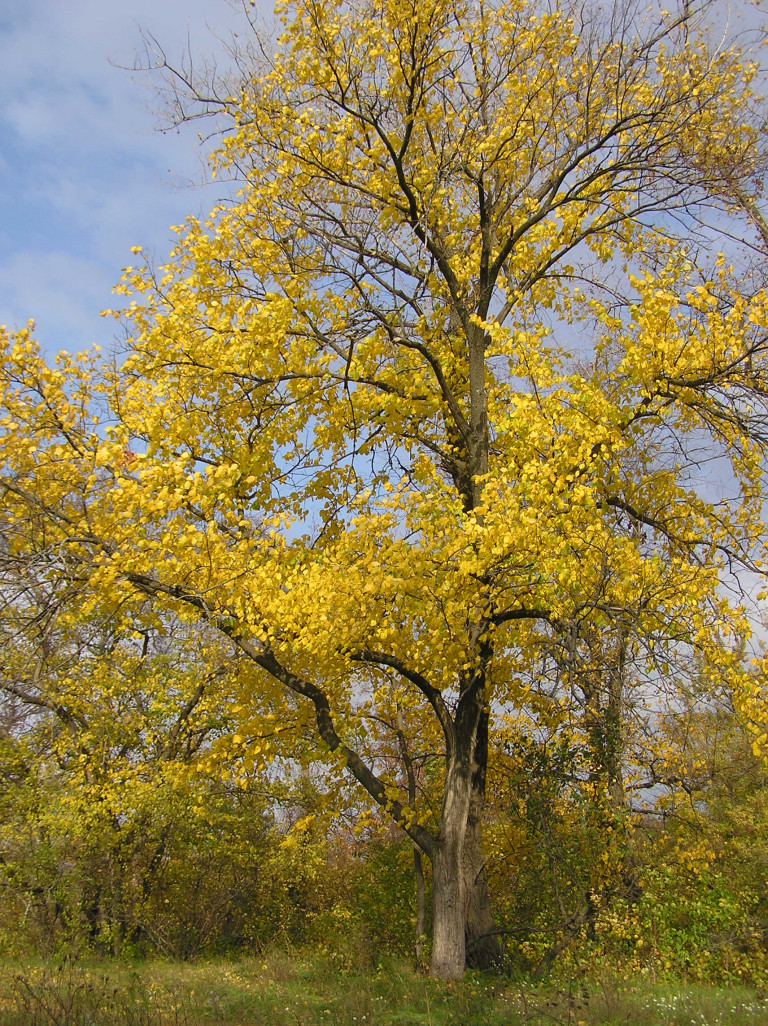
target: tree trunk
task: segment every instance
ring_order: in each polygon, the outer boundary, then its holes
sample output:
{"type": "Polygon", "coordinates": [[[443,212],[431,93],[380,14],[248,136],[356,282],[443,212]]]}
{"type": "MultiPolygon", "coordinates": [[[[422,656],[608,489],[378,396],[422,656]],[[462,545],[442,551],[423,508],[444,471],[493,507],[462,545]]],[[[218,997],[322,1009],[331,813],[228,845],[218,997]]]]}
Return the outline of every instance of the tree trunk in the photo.
{"type": "Polygon", "coordinates": [[[466,961],[468,967],[486,970],[499,968],[503,961],[503,950],[498,937],[494,932],[495,926],[489,902],[485,861],[482,845],[482,831],[487,767],[489,714],[484,709],[480,714],[473,754],[470,800],[462,863],[463,882],[465,898],[465,923],[466,961]]]}
{"type": "Polygon", "coordinates": [[[466,917],[463,868],[464,844],[469,812],[471,783],[469,752],[465,748],[459,757],[454,757],[446,768],[440,833],[432,859],[433,925],[433,938],[430,976],[440,979],[460,979],[463,975],[466,961],[465,930],[466,917]]]}
{"type": "Polygon", "coordinates": [[[502,961],[502,952],[494,927],[488,899],[487,880],[481,842],[487,766],[489,713],[485,706],[484,689],[476,688],[473,696],[467,692],[457,713],[456,747],[446,771],[440,834],[436,852],[432,859],[433,879],[433,949],[430,973],[434,978],[460,978],[466,966],[484,969],[498,967],[502,961]]]}
{"type": "Polygon", "coordinates": [[[430,976],[437,979],[459,979],[464,975],[466,957],[465,940],[465,921],[463,877],[461,870],[461,851],[462,845],[457,837],[449,834],[443,838],[440,847],[432,861],[433,907],[433,937],[430,976]]]}
{"type": "Polygon", "coordinates": [[[466,821],[453,824],[444,822],[439,850],[432,862],[433,917],[433,942],[430,975],[435,978],[448,979],[461,978],[466,966],[482,969],[499,968],[503,960],[503,951],[496,935],[488,898],[487,881],[480,841],[480,821],[471,824],[466,821]]]}
{"type": "Polygon", "coordinates": [[[477,829],[468,830],[464,846],[462,867],[465,913],[466,964],[470,968],[485,970],[499,969],[503,962],[504,953],[497,934],[489,902],[485,862],[480,843],[479,824],[477,829]]]}

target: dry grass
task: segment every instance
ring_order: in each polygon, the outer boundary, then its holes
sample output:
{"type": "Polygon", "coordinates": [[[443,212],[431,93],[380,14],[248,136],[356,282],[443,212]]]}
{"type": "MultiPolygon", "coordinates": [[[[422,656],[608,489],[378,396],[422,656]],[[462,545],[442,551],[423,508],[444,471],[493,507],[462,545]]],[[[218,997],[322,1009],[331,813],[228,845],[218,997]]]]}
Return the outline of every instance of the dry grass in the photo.
{"type": "Polygon", "coordinates": [[[387,962],[374,971],[341,971],[329,961],[285,951],[275,951],[259,959],[191,964],[152,962],[132,967],[117,962],[14,965],[0,966],[0,1026],[246,1026],[474,1026],[736,1026],[768,1026],[768,997],[750,990],[617,984],[597,981],[576,986],[536,988],[471,974],[459,984],[440,984],[413,973],[401,963],[387,962]]]}

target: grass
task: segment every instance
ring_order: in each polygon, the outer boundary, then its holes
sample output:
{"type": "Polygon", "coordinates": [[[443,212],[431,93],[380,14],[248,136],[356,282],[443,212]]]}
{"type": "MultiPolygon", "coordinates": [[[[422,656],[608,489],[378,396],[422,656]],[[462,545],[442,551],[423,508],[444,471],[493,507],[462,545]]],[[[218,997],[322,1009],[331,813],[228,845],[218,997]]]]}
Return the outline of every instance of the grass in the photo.
{"type": "Polygon", "coordinates": [[[559,987],[535,988],[471,974],[461,983],[444,984],[425,979],[398,962],[387,962],[374,971],[340,973],[330,961],[277,950],[259,959],[191,964],[151,962],[133,967],[116,962],[15,965],[0,965],[0,1026],[220,1026],[439,1026],[684,1026],[768,1026],[768,996],[743,988],[593,983],[559,987]]]}

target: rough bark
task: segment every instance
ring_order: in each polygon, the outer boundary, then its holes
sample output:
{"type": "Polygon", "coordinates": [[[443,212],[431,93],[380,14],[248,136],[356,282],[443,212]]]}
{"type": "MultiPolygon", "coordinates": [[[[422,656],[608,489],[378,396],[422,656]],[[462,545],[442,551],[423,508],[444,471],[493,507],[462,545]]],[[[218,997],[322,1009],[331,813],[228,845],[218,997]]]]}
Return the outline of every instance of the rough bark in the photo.
{"type": "MultiPolygon", "coordinates": [[[[464,889],[463,856],[469,809],[471,784],[470,757],[471,747],[457,746],[457,756],[447,765],[446,772],[440,833],[432,859],[433,907],[433,941],[430,974],[434,979],[457,979],[463,977],[466,961],[465,930],[466,913],[464,889]]],[[[474,729],[468,742],[474,745],[474,729]]]]}
{"type": "Polygon", "coordinates": [[[495,926],[489,901],[485,860],[482,844],[482,829],[485,795],[488,748],[488,736],[489,714],[484,709],[480,715],[473,755],[470,799],[462,862],[462,870],[465,899],[465,922],[466,962],[468,967],[486,970],[499,968],[502,963],[504,953],[495,926]]]}
{"type": "Polygon", "coordinates": [[[485,862],[480,844],[479,831],[475,832],[468,830],[463,851],[462,868],[465,909],[465,925],[466,963],[467,967],[485,970],[497,969],[502,965],[504,954],[498,936],[495,932],[495,925],[489,902],[485,862]]]}
{"type": "Polygon", "coordinates": [[[486,877],[481,845],[481,837],[488,750],[488,712],[485,693],[485,675],[491,648],[481,641],[477,646],[481,665],[465,682],[455,715],[455,747],[446,768],[440,833],[436,852],[432,859],[433,873],[433,951],[430,972],[433,977],[456,978],[461,976],[467,964],[498,964],[497,940],[492,936],[493,924],[488,901],[486,877]]]}
{"type": "Polygon", "coordinates": [[[465,922],[463,879],[461,870],[462,824],[456,823],[456,830],[451,829],[444,831],[440,846],[432,860],[433,900],[433,938],[430,977],[438,979],[459,979],[464,975],[466,956],[464,928],[465,922]]]}
{"type": "Polygon", "coordinates": [[[446,796],[439,849],[432,859],[433,903],[433,947],[430,975],[436,978],[459,978],[466,967],[497,970],[503,962],[503,951],[496,933],[489,900],[484,857],[481,844],[485,767],[482,763],[483,786],[479,789],[474,773],[468,787],[460,780],[453,785],[457,790],[446,796]]]}

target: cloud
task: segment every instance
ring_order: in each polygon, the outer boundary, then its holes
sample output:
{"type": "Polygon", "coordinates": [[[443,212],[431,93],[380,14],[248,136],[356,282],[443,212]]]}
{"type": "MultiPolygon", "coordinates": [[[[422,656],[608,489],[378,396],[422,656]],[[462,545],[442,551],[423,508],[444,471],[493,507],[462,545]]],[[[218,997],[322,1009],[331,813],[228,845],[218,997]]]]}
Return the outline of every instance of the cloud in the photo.
{"type": "Polygon", "coordinates": [[[49,348],[77,347],[115,329],[98,318],[98,310],[113,303],[110,290],[131,258],[130,246],[139,244],[162,260],[170,245],[169,225],[211,207],[217,194],[189,187],[203,177],[196,127],[170,135],[157,132],[157,117],[151,111],[151,88],[147,76],[128,71],[142,45],[140,26],[159,38],[171,59],[180,59],[188,45],[195,53],[212,55],[222,65],[226,63],[222,42],[245,23],[237,5],[202,0],[70,0],[25,0],[0,12],[0,129],[3,139],[0,169],[0,320],[15,324],[35,316],[49,348]]]}
{"type": "Polygon", "coordinates": [[[50,252],[24,252],[13,255],[0,266],[0,308],[3,312],[1,319],[11,329],[21,327],[31,319],[35,320],[39,336],[46,340],[49,351],[68,349],[72,351],[89,348],[92,343],[113,337],[114,329],[111,324],[107,332],[99,315],[102,298],[109,295],[110,285],[103,265],[96,261],[74,256],[66,251],[50,252]]]}

